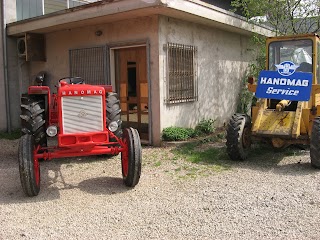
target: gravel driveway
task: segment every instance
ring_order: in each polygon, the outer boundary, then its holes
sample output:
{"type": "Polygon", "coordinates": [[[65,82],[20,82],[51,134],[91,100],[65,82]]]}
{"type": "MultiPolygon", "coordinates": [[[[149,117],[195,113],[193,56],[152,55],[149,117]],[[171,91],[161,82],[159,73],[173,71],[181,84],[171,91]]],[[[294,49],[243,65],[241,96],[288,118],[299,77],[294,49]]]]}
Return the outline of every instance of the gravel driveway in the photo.
{"type": "Polygon", "coordinates": [[[176,239],[320,239],[320,172],[311,168],[308,150],[286,154],[263,151],[259,156],[259,150],[245,162],[234,163],[222,157],[222,168],[217,168],[212,165],[191,163],[174,155],[171,148],[158,148],[144,147],[142,175],[139,184],[133,189],[126,188],[122,182],[119,156],[108,159],[97,157],[62,159],[41,163],[41,190],[39,196],[32,198],[25,197],[20,184],[17,160],[17,152],[18,141],[0,139],[1,154],[0,161],[0,239],[176,239]]]}

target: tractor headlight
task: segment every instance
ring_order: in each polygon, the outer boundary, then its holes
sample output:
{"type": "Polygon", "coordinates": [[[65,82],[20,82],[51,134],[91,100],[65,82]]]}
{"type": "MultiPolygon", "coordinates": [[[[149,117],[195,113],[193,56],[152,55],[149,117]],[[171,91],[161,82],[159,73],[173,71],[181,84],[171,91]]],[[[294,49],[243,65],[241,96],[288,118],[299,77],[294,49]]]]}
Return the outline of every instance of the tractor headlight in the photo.
{"type": "Polygon", "coordinates": [[[53,137],[57,135],[58,130],[56,126],[49,126],[46,131],[47,135],[51,137],[53,137]]]}
{"type": "Polygon", "coordinates": [[[115,132],[118,128],[119,127],[117,122],[115,121],[113,121],[109,123],[108,128],[111,132],[115,132]]]}

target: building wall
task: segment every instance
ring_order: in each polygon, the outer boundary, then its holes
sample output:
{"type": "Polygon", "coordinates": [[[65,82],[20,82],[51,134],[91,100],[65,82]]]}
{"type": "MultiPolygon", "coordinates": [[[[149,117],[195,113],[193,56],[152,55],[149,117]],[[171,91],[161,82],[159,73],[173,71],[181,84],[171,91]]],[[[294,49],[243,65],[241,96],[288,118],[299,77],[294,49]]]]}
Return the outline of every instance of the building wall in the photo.
{"type": "Polygon", "coordinates": [[[7,121],[6,108],[5,85],[4,64],[4,60],[3,55],[4,57],[3,39],[4,29],[3,12],[3,1],[1,1],[0,4],[0,21],[1,25],[0,30],[0,110],[2,114],[0,114],[0,131],[5,131],[7,128],[7,121]]]}
{"type": "Polygon", "coordinates": [[[216,125],[221,126],[227,122],[236,109],[241,80],[245,72],[247,66],[252,57],[248,50],[249,37],[225,31],[218,29],[182,21],[166,17],[161,17],[159,21],[159,46],[160,58],[159,62],[160,76],[160,101],[161,123],[161,129],[171,126],[193,127],[202,119],[216,119],[216,125]],[[163,46],[169,42],[197,46],[198,50],[198,91],[199,99],[195,102],[170,104],[165,104],[166,80],[166,52],[163,46]]]}
{"type": "Polygon", "coordinates": [[[29,65],[23,60],[18,58],[17,49],[17,43],[16,38],[11,37],[7,37],[7,59],[8,71],[7,76],[8,80],[7,84],[9,99],[9,111],[8,111],[10,122],[10,129],[12,130],[20,128],[20,115],[21,111],[20,106],[20,102],[21,94],[27,92],[27,88],[29,85],[28,79],[29,65]]]}
{"type": "Polygon", "coordinates": [[[5,46],[8,52],[8,45],[10,48],[10,39],[5,40],[6,39],[5,32],[5,25],[12,22],[16,21],[16,9],[15,5],[16,1],[13,0],[0,1],[0,26],[1,24],[0,31],[0,112],[1,110],[0,119],[0,131],[6,131],[10,130],[10,123],[8,124],[9,113],[7,110],[9,104],[6,97],[9,93],[9,81],[6,80],[5,70],[7,66],[5,60],[8,55],[4,49],[5,46]]]}
{"type": "Polygon", "coordinates": [[[17,21],[17,17],[16,4],[16,0],[5,0],[5,4],[6,8],[5,7],[6,15],[6,22],[7,24],[10,23],[17,21]]]}
{"type": "MultiPolygon", "coordinates": [[[[73,49],[97,46],[109,44],[115,44],[131,42],[139,40],[149,41],[150,45],[150,91],[153,99],[159,98],[159,93],[158,54],[158,16],[151,16],[118,22],[72,29],[50,33],[46,34],[46,62],[25,62],[19,64],[22,66],[19,78],[21,82],[21,92],[27,92],[27,85],[32,85],[37,73],[45,70],[48,74],[48,79],[50,83],[51,90],[55,90],[55,86],[60,78],[69,76],[69,50],[73,49]],[[102,31],[102,36],[96,36],[95,33],[98,30],[102,31]],[[27,76],[24,72],[28,72],[27,76]]],[[[159,144],[159,114],[157,116],[156,112],[151,117],[152,127],[158,129],[151,132],[158,132],[158,135],[153,136],[154,144],[159,144]]],[[[158,101],[151,101],[151,109],[159,109],[158,101]]],[[[20,117],[17,113],[15,117],[20,117]]]]}
{"type": "Polygon", "coordinates": [[[6,0],[0,2],[0,17],[1,21],[0,40],[0,112],[1,110],[0,119],[0,131],[12,131],[11,121],[18,123],[20,120],[19,115],[15,115],[15,119],[12,119],[10,112],[14,111],[14,110],[20,102],[19,97],[17,98],[17,89],[19,89],[19,81],[15,81],[17,80],[15,73],[17,73],[16,44],[16,40],[8,37],[4,36],[6,24],[16,21],[16,0],[6,0]],[[7,67],[12,69],[11,76],[6,76],[5,72],[7,67]],[[10,96],[11,94],[12,101],[7,101],[7,96],[10,96]],[[6,47],[7,53],[4,51],[4,47],[6,47]],[[11,61],[14,57],[14,62],[11,61]]]}
{"type": "MultiPolygon", "coordinates": [[[[240,86],[240,82],[250,58],[250,52],[247,53],[248,37],[226,31],[162,16],[152,16],[117,22],[59,31],[46,34],[46,62],[26,62],[11,54],[9,77],[11,84],[10,90],[11,116],[14,128],[19,127],[19,102],[20,94],[26,92],[28,86],[32,84],[37,73],[44,70],[48,73],[48,77],[52,91],[60,78],[69,76],[69,50],[107,44],[110,45],[148,39],[150,44],[149,93],[151,103],[150,112],[150,121],[152,125],[152,144],[160,145],[161,131],[164,127],[175,126],[193,127],[203,118],[216,119],[219,126],[226,122],[235,110],[240,86]],[[198,46],[198,89],[199,101],[190,103],[164,104],[166,84],[166,52],[163,46],[169,42],[198,46]],[[97,30],[103,31],[101,36],[94,35],[97,30]]],[[[14,48],[14,42],[10,42],[11,48],[14,48]]]]}

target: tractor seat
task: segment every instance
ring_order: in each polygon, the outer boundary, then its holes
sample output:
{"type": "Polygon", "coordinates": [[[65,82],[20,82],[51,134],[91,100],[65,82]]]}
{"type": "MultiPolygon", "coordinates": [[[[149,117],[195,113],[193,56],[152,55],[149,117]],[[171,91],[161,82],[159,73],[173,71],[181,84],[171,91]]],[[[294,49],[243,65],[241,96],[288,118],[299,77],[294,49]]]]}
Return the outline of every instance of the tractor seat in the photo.
{"type": "Polygon", "coordinates": [[[298,68],[295,70],[298,72],[312,72],[312,66],[311,64],[306,62],[302,62],[298,68]]]}
{"type": "Polygon", "coordinates": [[[61,79],[60,78],[59,82],[63,81],[69,84],[84,84],[84,79],[83,79],[80,77],[66,77],[61,79]]]}

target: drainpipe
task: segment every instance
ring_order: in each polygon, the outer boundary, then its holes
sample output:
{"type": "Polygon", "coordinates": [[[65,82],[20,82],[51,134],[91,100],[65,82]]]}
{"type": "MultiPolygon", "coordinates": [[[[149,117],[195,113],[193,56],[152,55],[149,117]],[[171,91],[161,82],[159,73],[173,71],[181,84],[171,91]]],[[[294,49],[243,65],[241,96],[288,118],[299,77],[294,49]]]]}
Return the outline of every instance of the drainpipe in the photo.
{"type": "Polygon", "coordinates": [[[6,29],[6,15],[5,8],[6,0],[3,0],[2,3],[2,10],[1,8],[2,14],[2,19],[1,24],[2,24],[1,28],[2,32],[2,37],[3,45],[2,43],[3,51],[3,57],[4,75],[5,95],[6,108],[7,124],[7,132],[10,133],[11,133],[11,120],[10,113],[9,94],[8,78],[8,74],[7,53],[7,48],[6,29]]]}

